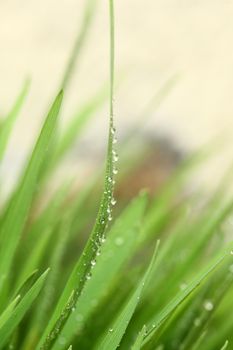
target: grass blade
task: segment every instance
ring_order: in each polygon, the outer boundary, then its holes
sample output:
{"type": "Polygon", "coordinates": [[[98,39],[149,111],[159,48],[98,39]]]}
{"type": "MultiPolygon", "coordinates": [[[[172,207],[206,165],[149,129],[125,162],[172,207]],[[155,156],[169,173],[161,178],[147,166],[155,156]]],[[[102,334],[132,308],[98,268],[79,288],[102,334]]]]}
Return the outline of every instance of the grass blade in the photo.
{"type": "Polygon", "coordinates": [[[21,92],[8,115],[5,120],[1,123],[0,134],[0,161],[3,158],[9,138],[15,122],[19,114],[19,113],[27,95],[29,88],[29,82],[27,79],[24,84],[21,92]]]}
{"type": "Polygon", "coordinates": [[[1,243],[0,250],[1,261],[0,270],[0,292],[3,287],[4,280],[8,274],[10,269],[17,245],[25,222],[27,218],[29,208],[32,201],[33,195],[36,189],[37,180],[41,167],[46,156],[46,152],[50,144],[56,124],[57,119],[62,100],[62,91],[57,97],[50,110],[47,117],[27,167],[15,193],[14,194],[5,214],[0,231],[0,239],[1,243]]]}
{"type": "Polygon", "coordinates": [[[193,280],[189,285],[169,302],[161,312],[152,319],[148,328],[148,332],[145,338],[144,342],[144,346],[154,341],[157,336],[158,332],[167,320],[168,321],[175,311],[187,298],[209,275],[226,257],[229,254],[225,253],[223,256],[219,257],[206,269],[200,273],[198,277],[193,280]]]}
{"type": "Polygon", "coordinates": [[[92,266],[92,261],[95,261],[98,254],[105,239],[105,232],[109,221],[112,221],[111,207],[116,203],[113,197],[114,185],[115,182],[114,177],[115,170],[114,163],[119,159],[113,146],[115,138],[115,130],[113,118],[114,111],[113,106],[114,76],[114,20],[113,1],[109,0],[110,16],[110,116],[109,121],[108,144],[104,189],[99,209],[94,227],[82,254],[75,267],[57,307],[41,340],[37,348],[42,350],[46,350],[51,348],[64,326],[68,318],[76,304],[78,299],[82,292],[87,280],[88,280],[92,266]]]}
{"type": "Polygon", "coordinates": [[[122,338],[131,319],[137,306],[145,285],[148,281],[150,277],[151,273],[157,255],[159,244],[158,240],[155,250],[154,254],[148,269],[147,270],[141,281],[131,297],[129,299],[126,304],[123,308],[118,316],[100,342],[95,348],[97,350],[110,350],[108,349],[114,350],[118,347],[122,338]]]}
{"type": "Polygon", "coordinates": [[[12,312],[6,323],[0,328],[0,349],[2,349],[5,344],[10,336],[24,316],[39,293],[43,286],[45,278],[46,278],[48,271],[47,269],[35,283],[32,287],[12,312]]]}

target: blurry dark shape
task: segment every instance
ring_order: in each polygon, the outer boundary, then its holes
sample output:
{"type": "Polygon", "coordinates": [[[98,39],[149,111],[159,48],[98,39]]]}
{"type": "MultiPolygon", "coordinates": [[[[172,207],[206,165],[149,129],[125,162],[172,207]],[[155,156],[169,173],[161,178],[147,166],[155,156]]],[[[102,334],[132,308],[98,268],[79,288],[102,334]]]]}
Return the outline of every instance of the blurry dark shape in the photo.
{"type": "Polygon", "coordinates": [[[180,165],[184,158],[184,154],[169,138],[147,133],[146,133],[141,136],[141,140],[144,150],[138,157],[137,161],[121,179],[116,188],[116,197],[124,201],[131,199],[140,192],[141,189],[148,189],[149,193],[153,195],[158,191],[165,182],[171,175],[176,168],[180,165]]]}

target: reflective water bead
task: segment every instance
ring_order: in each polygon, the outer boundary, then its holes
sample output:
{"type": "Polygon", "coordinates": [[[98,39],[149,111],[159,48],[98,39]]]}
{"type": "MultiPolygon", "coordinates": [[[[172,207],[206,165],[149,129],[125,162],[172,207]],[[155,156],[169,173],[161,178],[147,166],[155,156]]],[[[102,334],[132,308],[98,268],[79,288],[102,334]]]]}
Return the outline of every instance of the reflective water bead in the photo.
{"type": "Polygon", "coordinates": [[[92,266],[95,266],[96,265],[96,261],[94,260],[92,260],[91,263],[92,266]]]}
{"type": "Polygon", "coordinates": [[[113,197],[111,200],[111,205],[113,205],[113,207],[116,203],[116,201],[113,197]]]}
{"type": "Polygon", "coordinates": [[[113,127],[112,126],[110,130],[112,135],[114,135],[116,131],[117,130],[113,127]]]}
{"type": "Polygon", "coordinates": [[[92,273],[88,273],[86,276],[86,279],[89,280],[90,280],[92,275],[90,274],[92,273]]]}
{"type": "Polygon", "coordinates": [[[213,303],[209,300],[206,300],[203,305],[206,311],[212,311],[214,307],[213,303]]]}

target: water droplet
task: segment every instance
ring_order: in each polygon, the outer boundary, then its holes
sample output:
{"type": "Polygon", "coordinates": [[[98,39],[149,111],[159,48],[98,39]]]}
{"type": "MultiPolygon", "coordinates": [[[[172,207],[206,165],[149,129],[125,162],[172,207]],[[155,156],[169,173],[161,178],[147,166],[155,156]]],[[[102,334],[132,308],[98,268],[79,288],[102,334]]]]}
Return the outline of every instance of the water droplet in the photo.
{"type": "Polygon", "coordinates": [[[114,168],[113,171],[114,176],[115,175],[118,174],[118,169],[114,168]]]}
{"type": "Polygon", "coordinates": [[[96,261],[94,260],[92,260],[91,263],[92,266],[95,266],[96,265],[96,261]]]}
{"type": "Polygon", "coordinates": [[[111,212],[111,208],[109,206],[107,209],[107,213],[110,214],[111,212]]]}
{"type": "Polygon", "coordinates": [[[97,250],[96,255],[99,256],[100,256],[101,252],[100,250],[97,250]]]}
{"type": "Polygon", "coordinates": [[[91,273],[89,273],[86,275],[86,279],[89,280],[90,280],[92,276],[91,273]]]}
{"type": "Polygon", "coordinates": [[[109,183],[112,183],[112,179],[113,178],[109,177],[107,179],[109,183]]]}
{"type": "Polygon", "coordinates": [[[116,144],[117,142],[117,138],[115,136],[113,139],[113,144],[116,144]]]}
{"type": "Polygon", "coordinates": [[[205,300],[203,305],[206,311],[212,311],[214,307],[213,303],[209,300],[205,300]]]}
{"type": "Polygon", "coordinates": [[[116,201],[113,197],[111,200],[111,204],[113,207],[116,203],[116,201]]]}
{"type": "Polygon", "coordinates": [[[75,307],[72,307],[72,312],[76,311],[75,310],[75,307]]]}
{"type": "Polygon", "coordinates": [[[110,214],[108,217],[109,222],[110,221],[112,221],[112,216],[110,214]]]}
{"type": "Polygon", "coordinates": [[[124,241],[125,240],[121,237],[117,237],[115,240],[115,244],[118,246],[119,246],[123,245],[124,241]]]}
{"type": "Polygon", "coordinates": [[[231,250],[230,254],[233,255],[233,250],[231,250]]]}
{"type": "Polygon", "coordinates": [[[116,131],[114,127],[111,127],[110,131],[112,135],[114,135],[116,131]]]}
{"type": "Polygon", "coordinates": [[[110,328],[109,331],[111,334],[113,332],[113,328],[110,328]]]}

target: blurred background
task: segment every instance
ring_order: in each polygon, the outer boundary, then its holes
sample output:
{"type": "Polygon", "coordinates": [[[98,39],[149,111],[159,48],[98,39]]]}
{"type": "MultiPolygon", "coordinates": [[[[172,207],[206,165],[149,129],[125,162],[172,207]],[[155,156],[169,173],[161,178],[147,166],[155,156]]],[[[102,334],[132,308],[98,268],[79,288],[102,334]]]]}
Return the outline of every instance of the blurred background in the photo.
{"type": "MultiPolygon", "coordinates": [[[[219,142],[217,154],[200,173],[198,181],[208,188],[218,180],[233,158],[233,150],[231,144],[233,136],[233,44],[233,1],[227,0],[132,0],[124,1],[116,0],[115,4],[116,18],[116,76],[119,81],[115,96],[116,124],[120,140],[131,129],[137,124],[143,138],[159,140],[168,152],[168,159],[173,151],[175,156],[204,147],[212,141],[219,142]],[[150,102],[158,91],[171,81],[173,85],[168,94],[163,99],[158,108],[150,102]]],[[[30,92],[14,129],[7,155],[1,167],[2,176],[6,175],[10,186],[37,134],[48,107],[57,91],[77,33],[82,23],[85,0],[39,0],[9,0],[0,2],[0,45],[1,49],[0,62],[0,116],[5,117],[27,76],[31,79],[30,92]]],[[[92,24],[88,34],[88,39],[83,48],[73,77],[66,93],[62,114],[62,127],[64,127],[75,111],[108,81],[109,71],[109,37],[108,4],[106,0],[98,0],[92,24]]],[[[105,148],[108,116],[108,108],[107,104],[93,118],[77,147],[67,161],[68,168],[77,172],[77,176],[82,176],[82,168],[79,162],[93,163],[93,159],[97,160],[105,148]]]]}

